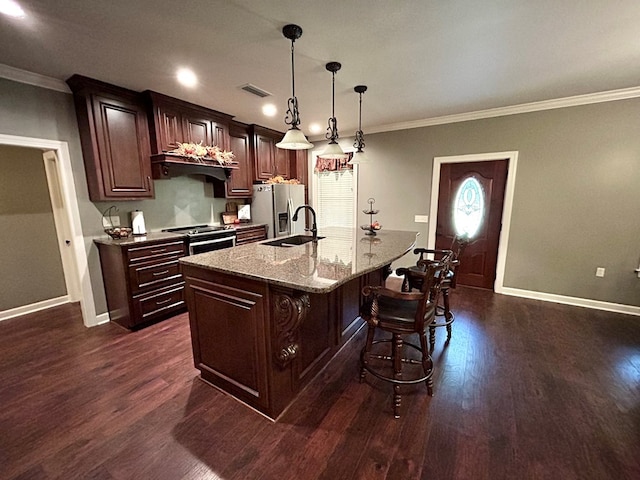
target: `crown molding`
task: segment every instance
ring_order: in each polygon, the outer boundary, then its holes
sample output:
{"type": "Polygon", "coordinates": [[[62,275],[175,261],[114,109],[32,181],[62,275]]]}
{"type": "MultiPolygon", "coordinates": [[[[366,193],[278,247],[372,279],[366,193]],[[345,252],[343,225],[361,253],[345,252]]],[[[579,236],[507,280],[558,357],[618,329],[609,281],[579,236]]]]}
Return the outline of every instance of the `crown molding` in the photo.
{"type": "Polygon", "coordinates": [[[0,78],[4,78],[10,80],[40,87],[65,93],[71,93],[71,91],[65,82],[61,80],[31,72],[15,68],[4,64],[0,64],[0,78]]]}
{"type": "Polygon", "coordinates": [[[577,106],[635,98],[640,97],[640,86],[629,88],[561,98],[497,108],[431,118],[420,120],[396,123],[367,128],[365,134],[395,131],[476,120],[518,114],[577,106]]]}

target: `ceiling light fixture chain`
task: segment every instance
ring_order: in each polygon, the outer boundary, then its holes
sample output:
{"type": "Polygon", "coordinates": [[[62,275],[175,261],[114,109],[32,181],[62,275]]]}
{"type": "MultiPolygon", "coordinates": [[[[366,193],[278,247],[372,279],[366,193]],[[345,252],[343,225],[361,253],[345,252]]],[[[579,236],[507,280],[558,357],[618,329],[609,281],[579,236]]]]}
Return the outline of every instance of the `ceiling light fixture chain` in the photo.
{"type": "Polygon", "coordinates": [[[292,82],[292,95],[288,100],[287,104],[288,108],[284,120],[286,125],[291,126],[281,141],[275,146],[282,149],[295,150],[300,150],[309,149],[313,147],[298,127],[301,124],[298,106],[298,102],[295,91],[295,74],[294,45],[295,41],[302,36],[302,28],[294,24],[288,24],[283,27],[282,32],[285,37],[291,41],[291,60],[292,82]]]}
{"type": "Polygon", "coordinates": [[[283,27],[283,33],[285,37],[291,40],[291,61],[292,83],[292,97],[288,99],[288,109],[285,118],[285,124],[289,125],[293,128],[297,128],[300,123],[300,119],[298,107],[298,103],[295,91],[295,72],[294,49],[295,40],[299,38],[302,34],[302,29],[296,25],[290,24],[283,27]]]}
{"type": "Polygon", "coordinates": [[[354,87],[354,91],[359,94],[359,118],[358,129],[355,134],[355,141],[353,146],[357,149],[357,153],[362,153],[365,146],[364,138],[364,134],[362,130],[362,125],[361,121],[362,117],[362,97],[363,93],[367,91],[367,86],[363,85],[359,85],[354,87]]]}
{"type": "Polygon", "coordinates": [[[335,73],[340,70],[341,66],[340,62],[330,62],[326,64],[326,69],[332,73],[332,116],[329,118],[327,132],[325,137],[330,140],[330,143],[336,143],[339,137],[337,124],[337,120],[335,116],[335,73]]]}

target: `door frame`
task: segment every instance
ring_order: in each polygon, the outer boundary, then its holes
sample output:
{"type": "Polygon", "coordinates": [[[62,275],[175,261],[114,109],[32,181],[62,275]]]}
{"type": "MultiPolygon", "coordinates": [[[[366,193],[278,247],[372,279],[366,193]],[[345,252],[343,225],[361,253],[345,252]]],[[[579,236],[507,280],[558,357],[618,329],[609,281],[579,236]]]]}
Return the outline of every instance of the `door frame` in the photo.
{"type": "Polygon", "coordinates": [[[90,278],[87,257],[71,163],[71,159],[67,142],[54,140],[0,134],[0,144],[5,145],[38,149],[42,151],[54,214],[55,227],[59,237],[59,245],[69,300],[74,302],[79,300],[84,324],[88,327],[99,325],[98,321],[90,278]],[[52,163],[50,153],[47,161],[44,156],[47,151],[54,151],[56,159],[52,163]],[[51,175],[51,169],[55,169],[55,174],[51,175]],[[66,240],[71,241],[67,246],[66,240]],[[52,190],[51,185],[56,185],[52,190]]]}
{"type": "Polygon", "coordinates": [[[511,219],[517,167],[518,151],[508,151],[506,152],[498,152],[439,157],[434,157],[431,191],[430,210],[430,221],[428,225],[427,248],[431,249],[435,248],[435,243],[437,220],[440,174],[442,164],[453,163],[464,163],[508,159],[508,171],[505,189],[505,195],[502,216],[502,226],[499,239],[496,269],[496,276],[493,289],[495,293],[504,293],[504,276],[505,270],[511,219]]]}

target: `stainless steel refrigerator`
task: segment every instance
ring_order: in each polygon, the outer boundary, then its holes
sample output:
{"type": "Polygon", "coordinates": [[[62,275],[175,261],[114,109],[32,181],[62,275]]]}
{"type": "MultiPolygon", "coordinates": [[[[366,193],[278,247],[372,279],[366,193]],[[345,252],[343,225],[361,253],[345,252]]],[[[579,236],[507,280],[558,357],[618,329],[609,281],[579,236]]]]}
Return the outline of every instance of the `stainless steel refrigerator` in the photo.
{"type": "Polygon", "coordinates": [[[306,215],[302,211],[295,223],[291,218],[298,207],[304,204],[304,185],[288,184],[255,184],[253,188],[253,198],[251,206],[251,214],[253,223],[264,223],[268,225],[267,232],[268,238],[281,237],[296,234],[304,233],[306,215]]]}

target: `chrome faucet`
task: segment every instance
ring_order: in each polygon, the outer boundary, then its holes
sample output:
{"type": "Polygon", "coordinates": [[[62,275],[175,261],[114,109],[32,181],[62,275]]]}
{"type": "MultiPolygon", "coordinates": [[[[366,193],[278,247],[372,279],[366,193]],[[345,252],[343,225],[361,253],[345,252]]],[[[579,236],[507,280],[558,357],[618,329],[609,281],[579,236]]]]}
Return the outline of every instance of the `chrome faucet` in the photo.
{"type": "Polygon", "coordinates": [[[309,205],[300,205],[296,210],[292,218],[294,222],[298,220],[298,212],[302,209],[306,209],[310,211],[312,215],[312,226],[310,230],[312,234],[313,239],[314,243],[318,241],[317,234],[316,213],[313,208],[309,205]]]}

